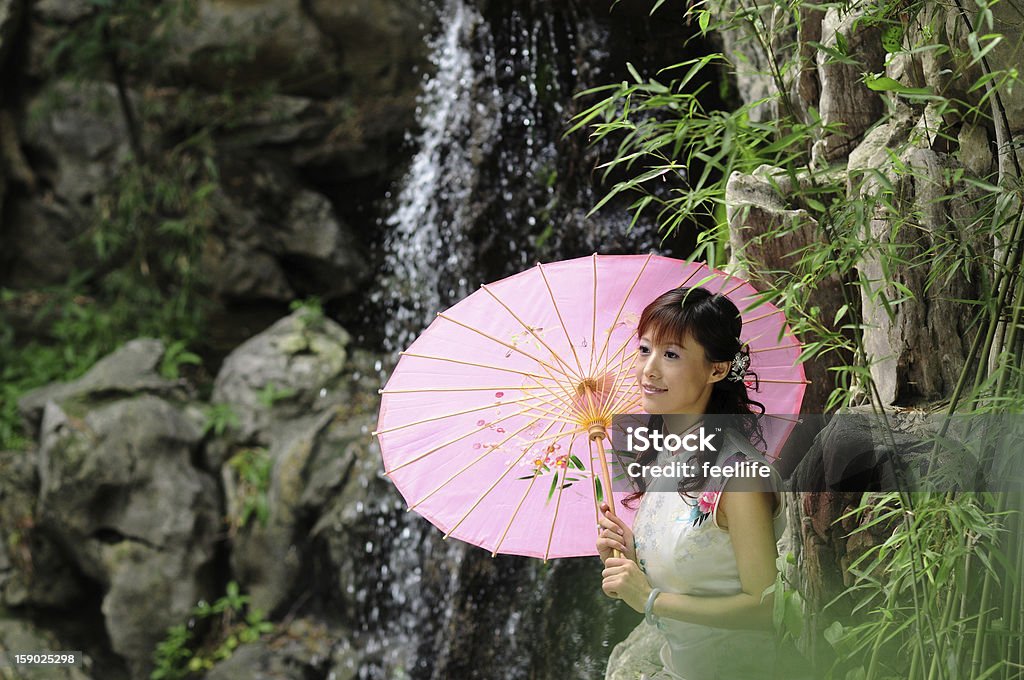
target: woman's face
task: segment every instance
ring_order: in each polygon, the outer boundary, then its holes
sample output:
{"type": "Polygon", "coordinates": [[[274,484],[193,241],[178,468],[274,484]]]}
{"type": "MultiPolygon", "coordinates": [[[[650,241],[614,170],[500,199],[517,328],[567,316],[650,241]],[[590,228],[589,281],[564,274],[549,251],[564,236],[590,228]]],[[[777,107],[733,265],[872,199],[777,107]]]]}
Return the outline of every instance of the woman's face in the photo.
{"type": "Polygon", "coordinates": [[[648,332],[641,337],[635,368],[635,376],[641,392],[643,411],[650,414],[703,414],[715,382],[724,378],[728,370],[728,362],[710,362],[705,357],[704,349],[690,334],[675,342],[652,343],[652,333],[648,332]]]}

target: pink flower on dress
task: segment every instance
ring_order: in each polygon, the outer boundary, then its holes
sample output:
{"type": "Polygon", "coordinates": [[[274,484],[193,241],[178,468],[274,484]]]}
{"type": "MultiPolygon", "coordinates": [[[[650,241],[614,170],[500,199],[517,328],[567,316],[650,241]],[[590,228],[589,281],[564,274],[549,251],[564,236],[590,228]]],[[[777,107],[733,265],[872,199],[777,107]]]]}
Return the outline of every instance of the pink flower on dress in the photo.
{"type": "Polygon", "coordinates": [[[705,514],[713,511],[716,502],[721,492],[715,491],[705,491],[698,497],[698,508],[700,512],[705,514]]]}

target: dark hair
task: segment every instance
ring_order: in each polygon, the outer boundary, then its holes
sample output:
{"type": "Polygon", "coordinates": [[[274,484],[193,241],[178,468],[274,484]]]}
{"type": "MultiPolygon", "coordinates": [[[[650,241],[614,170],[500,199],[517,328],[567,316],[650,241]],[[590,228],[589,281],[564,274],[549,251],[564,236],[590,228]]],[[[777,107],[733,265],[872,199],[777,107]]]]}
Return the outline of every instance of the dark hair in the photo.
{"type": "MultiPolygon", "coordinates": [[[[702,346],[706,360],[712,362],[732,361],[738,352],[749,356],[749,348],[740,342],[742,320],[739,310],[731,300],[700,287],[688,288],[682,287],[667,291],[648,305],[642,312],[637,331],[638,339],[648,334],[653,344],[677,342],[685,337],[691,337],[702,346]]],[[[764,405],[750,398],[746,384],[751,381],[757,389],[757,375],[748,369],[742,380],[723,379],[713,384],[712,392],[705,411],[704,426],[709,431],[717,427],[734,429],[751,441],[765,444],[759,418],[765,411],[764,405]]],[[[681,494],[704,487],[705,479],[698,476],[683,478],[677,489],[681,494]]],[[[688,462],[696,461],[698,471],[706,461],[714,465],[717,455],[715,451],[695,453],[688,462]]],[[[646,481],[639,476],[636,480],[638,490],[625,499],[624,503],[632,503],[641,498],[646,490],[646,481]]],[[[652,447],[636,458],[641,465],[653,462],[659,453],[652,447]]],[[[648,425],[653,430],[662,430],[663,418],[655,414],[648,425]]],[[[716,450],[721,442],[716,441],[716,450]]]]}

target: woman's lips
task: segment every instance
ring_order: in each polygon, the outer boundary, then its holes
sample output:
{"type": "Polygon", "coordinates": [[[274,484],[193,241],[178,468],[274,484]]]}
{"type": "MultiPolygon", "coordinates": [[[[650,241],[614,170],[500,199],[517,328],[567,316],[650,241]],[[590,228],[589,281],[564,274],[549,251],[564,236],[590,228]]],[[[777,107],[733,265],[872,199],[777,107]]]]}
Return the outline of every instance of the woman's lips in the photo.
{"type": "Polygon", "coordinates": [[[650,385],[644,384],[642,387],[642,391],[646,394],[651,395],[655,395],[667,392],[667,389],[662,389],[654,387],[650,385]]]}

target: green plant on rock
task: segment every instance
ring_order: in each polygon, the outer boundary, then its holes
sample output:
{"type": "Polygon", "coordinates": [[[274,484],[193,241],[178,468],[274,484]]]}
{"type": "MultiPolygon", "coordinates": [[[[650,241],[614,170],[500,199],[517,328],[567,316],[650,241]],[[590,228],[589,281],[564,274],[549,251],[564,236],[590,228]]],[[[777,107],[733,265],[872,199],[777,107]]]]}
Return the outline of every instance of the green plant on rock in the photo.
{"type": "Polygon", "coordinates": [[[178,624],[168,629],[167,637],[157,645],[154,654],[154,667],[149,680],[185,680],[192,677],[197,677],[209,670],[218,662],[229,658],[239,645],[257,641],[261,636],[274,630],[273,624],[266,620],[263,612],[256,608],[250,608],[250,597],[242,594],[236,581],[230,581],[227,586],[225,595],[212,603],[201,601],[191,610],[189,624],[178,624]],[[209,633],[199,640],[195,631],[208,627],[209,633]]]}
{"type": "Polygon", "coordinates": [[[230,458],[228,463],[237,480],[235,492],[237,509],[237,516],[232,518],[232,530],[236,531],[244,527],[254,518],[262,525],[266,525],[269,518],[269,492],[273,467],[273,460],[266,448],[247,448],[240,451],[230,458]]]}
{"type": "Polygon", "coordinates": [[[212,432],[214,436],[219,437],[223,436],[230,428],[234,428],[238,426],[240,421],[237,415],[229,403],[213,403],[208,406],[206,410],[206,422],[203,432],[204,436],[212,432]]]}
{"type": "Polygon", "coordinates": [[[257,397],[260,404],[266,408],[271,409],[275,403],[281,400],[287,399],[297,394],[296,388],[278,388],[275,383],[269,382],[257,393],[257,397]]]}
{"type": "Polygon", "coordinates": [[[201,365],[202,362],[199,356],[191,352],[187,351],[185,342],[181,341],[176,341],[166,348],[160,364],[160,372],[163,377],[172,380],[178,380],[180,376],[180,369],[182,365],[201,365]]]}

